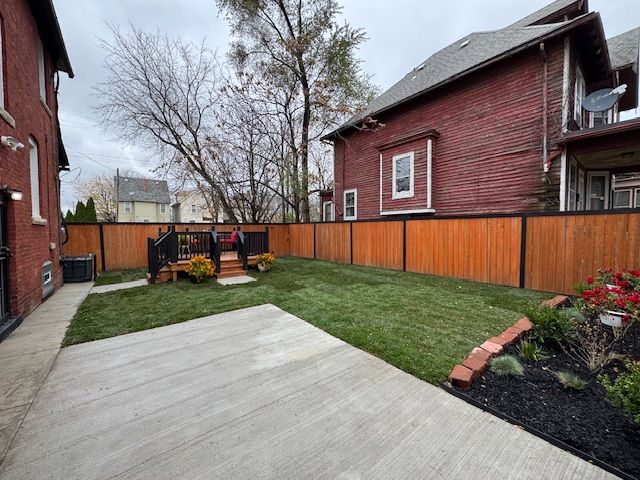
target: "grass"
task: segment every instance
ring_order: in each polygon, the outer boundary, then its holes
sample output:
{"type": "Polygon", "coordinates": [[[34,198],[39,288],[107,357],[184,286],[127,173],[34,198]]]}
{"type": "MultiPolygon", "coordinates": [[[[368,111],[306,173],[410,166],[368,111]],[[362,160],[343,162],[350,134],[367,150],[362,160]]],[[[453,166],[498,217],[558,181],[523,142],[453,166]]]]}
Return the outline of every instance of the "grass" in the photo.
{"type": "Polygon", "coordinates": [[[445,379],[453,366],[468,354],[471,349],[515,322],[526,308],[540,301],[545,295],[530,291],[444,278],[317,261],[285,258],[278,260],[273,270],[265,274],[253,273],[260,281],[232,287],[223,287],[212,281],[198,285],[186,281],[141,287],[102,294],[89,295],[75,316],[64,340],[67,345],[120,335],[250,306],[271,303],[421,379],[434,383],[445,379]]]}
{"type": "Polygon", "coordinates": [[[517,358],[511,355],[504,355],[490,359],[490,370],[494,373],[500,376],[522,376],[524,373],[524,368],[517,358]]]}
{"type": "Polygon", "coordinates": [[[102,285],[107,285],[121,283],[145,278],[146,273],[146,269],[132,269],[130,270],[126,270],[111,272],[101,272],[95,280],[95,285],[99,286],[102,285]]]}

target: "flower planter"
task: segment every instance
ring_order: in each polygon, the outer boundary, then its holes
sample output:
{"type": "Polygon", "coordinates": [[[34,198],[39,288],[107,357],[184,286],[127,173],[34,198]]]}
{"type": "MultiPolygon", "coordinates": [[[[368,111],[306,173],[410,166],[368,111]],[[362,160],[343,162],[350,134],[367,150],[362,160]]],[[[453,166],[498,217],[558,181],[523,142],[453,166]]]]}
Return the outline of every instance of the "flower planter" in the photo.
{"type": "Polygon", "coordinates": [[[600,322],[604,325],[610,326],[616,328],[621,328],[626,326],[630,322],[625,319],[626,314],[623,312],[609,311],[600,314],[600,322]]]}
{"type": "Polygon", "coordinates": [[[258,270],[261,272],[265,272],[269,270],[267,267],[261,264],[257,264],[258,270]]]}

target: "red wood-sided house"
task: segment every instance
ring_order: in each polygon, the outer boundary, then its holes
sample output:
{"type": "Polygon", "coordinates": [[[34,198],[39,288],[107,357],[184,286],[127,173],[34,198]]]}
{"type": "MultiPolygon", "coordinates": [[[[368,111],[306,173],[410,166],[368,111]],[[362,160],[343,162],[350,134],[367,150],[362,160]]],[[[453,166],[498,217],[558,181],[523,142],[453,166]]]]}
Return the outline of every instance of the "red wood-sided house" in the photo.
{"type": "Polygon", "coordinates": [[[51,0],[1,0],[0,5],[0,136],[2,140],[0,147],[0,335],[1,339],[63,282],[60,261],[62,237],[60,207],[59,170],[68,167],[68,162],[61,140],[57,113],[58,109],[57,98],[58,71],[73,75],[53,5],[51,0]]]}
{"type": "Polygon", "coordinates": [[[333,204],[323,197],[323,219],[345,220],[391,218],[399,216],[470,214],[555,210],[586,210],[631,207],[640,207],[640,118],[620,122],[620,113],[638,107],[638,48],[640,28],[606,40],[600,15],[589,11],[587,0],[559,0],[503,29],[469,34],[428,58],[344,125],[324,138],[334,144],[334,187],[333,204]],[[625,83],[628,87],[612,110],[593,114],[584,111],[582,103],[588,94],[607,87],[615,88],[625,83]]]}

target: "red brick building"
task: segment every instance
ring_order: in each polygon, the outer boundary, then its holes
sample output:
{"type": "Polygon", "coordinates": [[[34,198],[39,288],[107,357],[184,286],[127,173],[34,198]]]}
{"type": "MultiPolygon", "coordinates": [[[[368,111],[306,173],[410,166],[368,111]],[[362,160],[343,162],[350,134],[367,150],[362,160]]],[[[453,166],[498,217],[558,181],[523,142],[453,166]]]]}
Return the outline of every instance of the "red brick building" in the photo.
{"type": "Polygon", "coordinates": [[[69,165],[61,141],[58,120],[57,88],[59,71],[73,75],[53,5],[50,0],[1,0],[0,5],[0,135],[3,141],[0,147],[0,321],[0,337],[5,334],[62,284],[60,261],[62,235],[61,228],[59,171],[69,165]]]}
{"type": "Polygon", "coordinates": [[[334,142],[334,216],[336,220],[392,218],[420,215],[478,214],[523,211],[603,209],[624,206],[640,208],[640,120],[618,123],[620,111],[636,108],[638,101],[638,47],[640,28],[610,40],[605,39],[600,14],[589,13],[587,0],[559,0],[513,24],[497,31],[472,33],[431,56],[339,129],[324,138],[334,142]],[[582,103],[587,94],[606,87],[614,88],[626,82],[628,89],[614,108],[602,115],[585,113],[582,103]],[[624,175],[628,183],[615,182],[624,175]]]}

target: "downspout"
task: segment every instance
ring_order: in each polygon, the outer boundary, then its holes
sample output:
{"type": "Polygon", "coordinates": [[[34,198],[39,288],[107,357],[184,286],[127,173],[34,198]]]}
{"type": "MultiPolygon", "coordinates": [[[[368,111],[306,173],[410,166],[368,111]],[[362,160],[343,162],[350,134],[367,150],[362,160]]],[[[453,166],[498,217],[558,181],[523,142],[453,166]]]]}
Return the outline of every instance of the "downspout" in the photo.
{"type": "Polygon", "coordinates": [[[542,113],[543,117],[542,126],[542,157],[543,169],[547,170],[545,166],[548,155],[548,59],[545,51],[545,47],[544,43],[540,43],[539,47],[541,56],[543,63],[543,81],[542,104],[542,113]]]}

